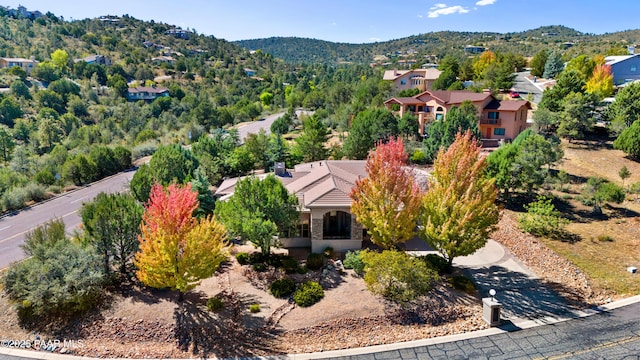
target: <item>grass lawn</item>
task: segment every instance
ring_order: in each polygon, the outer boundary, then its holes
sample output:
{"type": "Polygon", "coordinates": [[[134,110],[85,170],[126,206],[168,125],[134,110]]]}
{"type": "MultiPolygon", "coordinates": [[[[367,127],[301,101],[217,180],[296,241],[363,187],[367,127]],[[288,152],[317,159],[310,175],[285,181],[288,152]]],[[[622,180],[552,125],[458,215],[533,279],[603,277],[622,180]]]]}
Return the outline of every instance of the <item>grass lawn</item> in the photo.
{"type": "Polygon", "coordinates": [[[625,165],[633,175],[625,181],[625,186],[640,181],[640,164],[624,157],[623,152],[612,149],[611,142],[601,141],[586,141],[572,144],[564,143],[565,156],[557,170],[565,170],[572,178],[569,192],[553,192],[564,203],[559,208],[565,216],[571,219],[571,223],[566,229],[577,237],[575,242],[567,242],[545,239],[545,243],[560,255],[564,256],[586,272],[597,286],[613,291],[620,295],[633,295],[640,294],[640,273],[632,274],[625,270],[630,266],[640,267],[640,201],[636,201],[634,195],[628,195],[625,203],[607,205],[603,207],[604,216],[596,217],[591,214],[591,207],[583,205],[578,199],[583,184],[591,176],[603,177],[612,182],[622,185],[618,172],[625,165]]]}

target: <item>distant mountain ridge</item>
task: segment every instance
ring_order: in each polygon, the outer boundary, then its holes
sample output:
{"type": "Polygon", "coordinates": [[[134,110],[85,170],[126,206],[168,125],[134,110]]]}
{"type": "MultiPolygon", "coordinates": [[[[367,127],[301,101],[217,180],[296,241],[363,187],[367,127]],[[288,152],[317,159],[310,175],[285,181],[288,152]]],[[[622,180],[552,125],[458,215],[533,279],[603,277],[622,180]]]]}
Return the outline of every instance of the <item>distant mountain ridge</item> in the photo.
{"type": "Polygon", "coordinates": [[[339,43],[322,40],[296,37],[275,37],[234,41],[234,43],[248,50],[260,50],[290,63],[330,63],[335,64],[343,62],[366,63],[377,62],[374,57],[396,61],[400,59],[411,59],[421,63],[428,62],[430,55],[440,58],[447,54],[464,55],[464,47],[470,45],[481,46],[493,51],[512,52],[527,56],[532,56],[543,48],[548,48],[571,52],[590,54],[602,54],[612,47],[624,47],[640,42],[640,30],[630,30],[599,35],[584,33],[571,28],[559,25],[552,25],[519,32],[500,33],[490,32],[468,32],[442,31],[410,36],[403,38],[381,42],[359,44],[339,43]]]}

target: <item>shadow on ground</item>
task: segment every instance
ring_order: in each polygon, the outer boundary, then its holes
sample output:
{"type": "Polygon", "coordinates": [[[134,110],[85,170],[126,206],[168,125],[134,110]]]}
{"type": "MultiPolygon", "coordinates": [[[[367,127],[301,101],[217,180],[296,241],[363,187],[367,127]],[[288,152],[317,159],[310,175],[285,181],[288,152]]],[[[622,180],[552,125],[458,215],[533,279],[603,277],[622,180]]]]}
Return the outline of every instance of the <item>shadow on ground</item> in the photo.
{"type": "MultiPolygon", "coordinates": [[[[503,267],[495,265],[487,268],[466,269],[467,274],[472,277],[482,297],[487,297],[490,289],[496,290],[496,299],[503,305],[503,316],[508,318],[515,317],[523,319],[534,319],[546,316],[559,316],[566,315],[574,309],[567,300],[558,294],[553,288],[558,288],[560,292],[567,294],[572,292],[568,289],[564,290],[562,284],[548,283],[540,279],[529,277],[523,273],[511,271],[503,267]]],[[[589,307],[591,304],[581,303],[575,303],[575,299],[571,299],[573,306],[580,308],[589,307]]]]}
{"type": "Polygon", "coordinates": [[[222,358],[251,357],[258,356],[265,353],[273,353],[272,345],[276,334],[266,330],[264,324],[260,324],[261,319],[255,318],[249,328],[245,326],[246,307],[256,299],[235,296],[231,294],[225,298],[225,311],[219,314],[208,311],[205,305],[206,301],[205,293],[187,293],[184,301],[175,309],[174,316],[176,325],[175,330],[175,337],[178,346],[181,350],[203,358],[214,357],[222,358]]]}

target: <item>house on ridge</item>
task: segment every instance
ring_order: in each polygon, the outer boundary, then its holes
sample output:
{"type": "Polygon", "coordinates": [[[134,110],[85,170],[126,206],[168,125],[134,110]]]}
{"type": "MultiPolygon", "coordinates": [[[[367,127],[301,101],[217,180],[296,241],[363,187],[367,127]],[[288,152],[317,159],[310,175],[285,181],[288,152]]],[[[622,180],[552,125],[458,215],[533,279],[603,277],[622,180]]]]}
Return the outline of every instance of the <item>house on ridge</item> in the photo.
{"type": "Polygon", "coordinates": [[[33,70],[37,66],[38,62],[33,57],[32,59],[16,58],[0,57],[0,68],[11,68],[16,66],[21,67],[29,76],[33,70]]]}
{"type": "Polygon", "coordinates": [[[169,88],[152,86],[150,87],[138,87],[128,88],[127,93],[127,101],[136,101],[141,100],[148,101],[152,101],[159,97],[169,97],[169,88]]]}
{"type": "Polygon", "coordinates": [[[520,100],[497,100],[490,92],[477,93],[465,90],[457,90],[455,91],[426,91],[412,97],[394,97],[383,102],[388,110],[397,111],[400,117],[406,113],[410,112],[417,116],[419,124],[419,131],[423,136],[428,134],[428,126],[435,121],[446,121],[446,114],[452,107],[459,106],[465,101],[469,101],[476,107],[479,118],[479,127],[482,139],[507,140],[513,139],[527,127],[527,111],[532,107],[528,101],[520,100]]]}

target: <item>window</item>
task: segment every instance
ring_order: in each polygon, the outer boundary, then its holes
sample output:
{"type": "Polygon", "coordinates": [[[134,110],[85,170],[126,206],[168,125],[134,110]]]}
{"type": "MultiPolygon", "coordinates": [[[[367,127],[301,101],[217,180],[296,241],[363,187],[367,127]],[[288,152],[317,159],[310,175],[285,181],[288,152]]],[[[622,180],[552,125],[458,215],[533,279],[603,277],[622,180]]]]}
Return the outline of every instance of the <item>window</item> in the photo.
{"type": "Polygon", "coordinates": [[[497,112],[490,112],[492,111],[488,112],[488,119],[497,120],[499,117],[499,113],[497,112]]]}
{"type": "Polygon", "coordinates": [[[400,80],[400,84],[402,85],[406,85],[407,82],[405,78],[404,78],[400,80]]]}
{"type": "Polygon", "coordinates": [[[630,70],[631,72],[635,72],[637,71],[637,67],[634,65],[632,66],[631,66],[630,70]]]}
{"type": "Polygon", "coordinates": [[[439,113],[441,114],[436,114],[435,119],[437,121],[439,121],[443,119],[443,114],[439,113]]]}
{"type": "Polygon", "coordinates": [[[494,135],[499,135],[504,136],[505,134],[505,128],[494,128],[494,135]]]}
{"type": "Polygon", "coordinates": [[[332,211],[324,214],[323,217],[323,239],[351,239],[351,214],[341,211],[332,211]]]}

